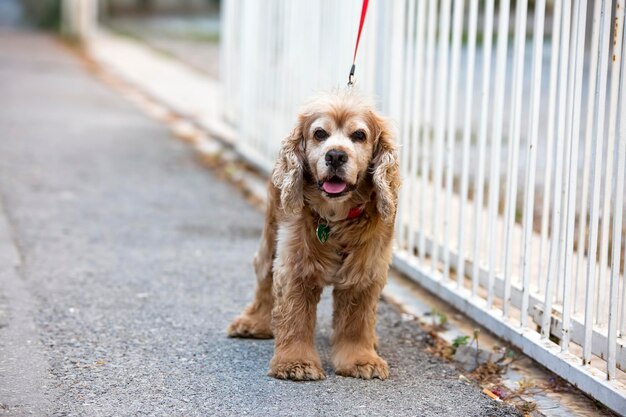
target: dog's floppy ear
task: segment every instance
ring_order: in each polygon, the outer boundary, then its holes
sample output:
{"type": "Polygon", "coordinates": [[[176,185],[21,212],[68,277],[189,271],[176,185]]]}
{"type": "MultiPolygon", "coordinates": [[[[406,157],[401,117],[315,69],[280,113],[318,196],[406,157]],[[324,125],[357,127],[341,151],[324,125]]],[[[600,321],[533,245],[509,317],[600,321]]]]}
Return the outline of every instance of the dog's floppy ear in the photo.
{"type": "Polygon", "coordinates": [[[373,114],[376,135],[376,139],[372,161],[372,177],[374,186],[376,193],[376,200],[377,208],[384,222],[393,222],[395,217],[400,179],[397,153],[392,130],[388,121],[380,116],[373,114]]]}
{"type": "Polygon", "coordinates": [[[305,162],[304,150],[305,142],[303,135],[304,116],[300,116],[298,123],[290,135],[282,141],[278,158],[271,177],[272,182],[280,191],[280,200],[282,209],[286,212],[295,214],[300,212],[304,205],[303,190],[305,162]]]}

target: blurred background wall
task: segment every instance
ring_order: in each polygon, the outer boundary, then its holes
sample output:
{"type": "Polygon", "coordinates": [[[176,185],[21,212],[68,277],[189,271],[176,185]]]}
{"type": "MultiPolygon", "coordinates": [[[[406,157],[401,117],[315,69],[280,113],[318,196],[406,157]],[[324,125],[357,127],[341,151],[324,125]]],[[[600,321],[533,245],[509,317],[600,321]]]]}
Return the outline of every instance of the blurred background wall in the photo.
{"type": "Polygon", "coordinates": [[[61,5],[61,0],[21,0],[14,3],[21,3],[21,17],[27,22],[38,27],[53,29],[57,29],[60,27],[61,5]]]}
{"type": "MultiPolygon", "coordinates": [[[[179,15],[212,14],[219,12],[220,6],[220,0],[99,0],[100,17],[104,19],[126,15],[151,14],[175,14],[179,15]]],[[[26,23],[43,28],[56,29],[60,27],[62,0],[0,0],[4,11],[5,5],[8,11],[11,3],[11,10],[19,10],[19,17],[26,23]]]]}
{"type": "Polygon", "coordinates": [[[101,0],[102,7],[102,11],[110,16],[113,16],[125,13],[196,13],[211,12],[219,9],[220,0],[101,0]]]}

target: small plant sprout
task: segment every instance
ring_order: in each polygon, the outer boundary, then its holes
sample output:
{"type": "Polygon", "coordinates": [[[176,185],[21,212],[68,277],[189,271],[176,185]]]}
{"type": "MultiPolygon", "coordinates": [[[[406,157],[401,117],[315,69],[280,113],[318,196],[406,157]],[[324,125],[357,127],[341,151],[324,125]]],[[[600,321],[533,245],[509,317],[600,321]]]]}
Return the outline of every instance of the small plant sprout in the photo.
{"type": "Polygon", "coordinates": [[[471,337],[466,335],[464,336],[459,336],[454,339],[452,345],[455,349],[457,349],[461,346],[469,344],[468,343],[470,338],[471,337]]]}

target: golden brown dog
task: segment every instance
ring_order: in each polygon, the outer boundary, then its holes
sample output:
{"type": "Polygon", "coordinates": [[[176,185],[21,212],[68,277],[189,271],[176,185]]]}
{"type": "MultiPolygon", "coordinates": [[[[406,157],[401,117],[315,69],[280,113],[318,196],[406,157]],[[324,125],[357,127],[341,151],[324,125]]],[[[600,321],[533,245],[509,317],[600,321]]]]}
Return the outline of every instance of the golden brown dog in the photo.
{"type": "Polygon", "coordinates": [[[229,325],[228,334],[233,337],[275,338],[275,351],[268,374],[280,379],[319,380],[325,377],[314,342],[316,308],[324,286],[333,285],[333,312],[332,361],[337,374],[351,377],[387,379],[389,373],[387,364],[376,352],[375,322],[378,299],[385,283],[392,252],[392,240],[398,189],[400,183],[395,145],[387,121],[376,113],[370,101],[357,91],[350,90],[325,94],[314,99],[304,109],[293,132],[284,141],[272,175],[265,224],[260,247],[254,261],[258,284],[254,301],[229,325]]]}

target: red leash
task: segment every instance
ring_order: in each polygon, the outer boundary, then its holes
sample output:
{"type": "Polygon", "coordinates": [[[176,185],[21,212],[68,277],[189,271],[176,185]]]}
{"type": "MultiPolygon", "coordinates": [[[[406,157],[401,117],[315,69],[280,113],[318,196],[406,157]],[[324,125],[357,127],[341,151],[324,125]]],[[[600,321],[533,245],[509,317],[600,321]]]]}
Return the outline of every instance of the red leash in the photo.
{"type": "Polygon", "coordinates": [[[348,86],[352,86],[354,83],[355,64],[358,48],[365,19],[368,7],[369,0],[363,0],[361,14],[360,21],[356,43],[354,52],[353,61],[350,71],[348,83],[348,86]]]}

